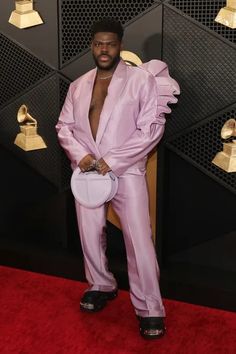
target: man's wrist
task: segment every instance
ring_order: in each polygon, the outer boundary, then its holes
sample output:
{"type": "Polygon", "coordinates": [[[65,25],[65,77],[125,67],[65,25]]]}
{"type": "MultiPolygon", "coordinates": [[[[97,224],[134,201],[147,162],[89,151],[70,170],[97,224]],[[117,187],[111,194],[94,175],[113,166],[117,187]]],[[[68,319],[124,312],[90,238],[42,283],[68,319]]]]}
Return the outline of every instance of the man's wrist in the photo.
{"type": "Polygon", "coordinates": [[[93,170],[99,171],[100,167],[100,165],[99,160],[97,160],[93,159],[87,168],[82,169],[81,168],[82,172],[87,172],[93,170]]]}

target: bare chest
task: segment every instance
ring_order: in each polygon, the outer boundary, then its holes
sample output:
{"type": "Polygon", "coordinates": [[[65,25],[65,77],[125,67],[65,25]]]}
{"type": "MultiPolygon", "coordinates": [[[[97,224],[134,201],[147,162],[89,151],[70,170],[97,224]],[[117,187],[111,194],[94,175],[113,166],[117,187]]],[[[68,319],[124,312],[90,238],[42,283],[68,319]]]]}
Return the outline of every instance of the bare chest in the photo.
{"type": "Polygon", "coordinates": [[[104,102],[107,95],[109,83],[104,83],[96,82],[94,86],[91,99],[89,112],[91,113],[94,111],[101,111],[103,107],[104,102]]]}
{"type": "Polygon", "coordinates": [[[94,85],[94,86],[91,99],[89,111],[89,118],[92,134],[95,140],[97,132],[100,118],[100,117],[103,107],[106,96],[107,96],[108,88],[110,80],[106,80],[105,82],[96,81],[94,85]]]}

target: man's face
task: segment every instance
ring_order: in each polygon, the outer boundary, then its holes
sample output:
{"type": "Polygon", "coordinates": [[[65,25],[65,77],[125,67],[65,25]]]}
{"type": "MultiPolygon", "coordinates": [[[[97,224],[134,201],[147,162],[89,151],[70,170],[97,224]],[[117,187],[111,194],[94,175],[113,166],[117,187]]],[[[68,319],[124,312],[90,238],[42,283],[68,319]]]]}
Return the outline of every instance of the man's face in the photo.
{"type": "Polygon", "coordinates": [[[97,33],[96,33],[92,41],[91,48],[94,60],[98,68],[102,70],[112,70],[116,66],[120,59],[121,43],[116,33],[108,32],[99,32],[97,33]]]}

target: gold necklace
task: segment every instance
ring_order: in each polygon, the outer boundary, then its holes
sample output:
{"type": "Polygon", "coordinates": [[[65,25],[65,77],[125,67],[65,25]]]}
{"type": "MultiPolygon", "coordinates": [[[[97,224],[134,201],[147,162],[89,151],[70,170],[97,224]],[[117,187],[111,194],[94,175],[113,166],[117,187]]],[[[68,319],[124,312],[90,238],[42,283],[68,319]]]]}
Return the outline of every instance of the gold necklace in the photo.
{"type": "Polygon", "coordinates": [[[111,75],[104,77],[99,77],[98,75],[98,79],[105,80],[112,77],[113,75],[112,73],[111,75]]]}

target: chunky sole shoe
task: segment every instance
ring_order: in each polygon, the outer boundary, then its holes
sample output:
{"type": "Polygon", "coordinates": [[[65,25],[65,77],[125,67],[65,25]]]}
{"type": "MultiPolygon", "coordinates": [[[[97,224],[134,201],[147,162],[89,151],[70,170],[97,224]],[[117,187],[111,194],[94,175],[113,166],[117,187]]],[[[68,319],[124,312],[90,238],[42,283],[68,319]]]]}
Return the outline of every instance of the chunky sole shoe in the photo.
{"type": "Polygon", "coordinates": [[[101,310],[107,305],[107,301],[115,299],[117,296],[118,292],[119,291],[115,290],[111,292],[95,291],[87,291],[83,296],[80,302],[80,308],[82,311],[91,312],[96,312],[101,310]]]}
{"type": "Polygon", "coordinates": [[[139,321],[139,327],[141,336],[146,339],[158,339],[164,336],[166,329],[164,323],[164,321],[162,317],[138,317],[139,321]]]}

